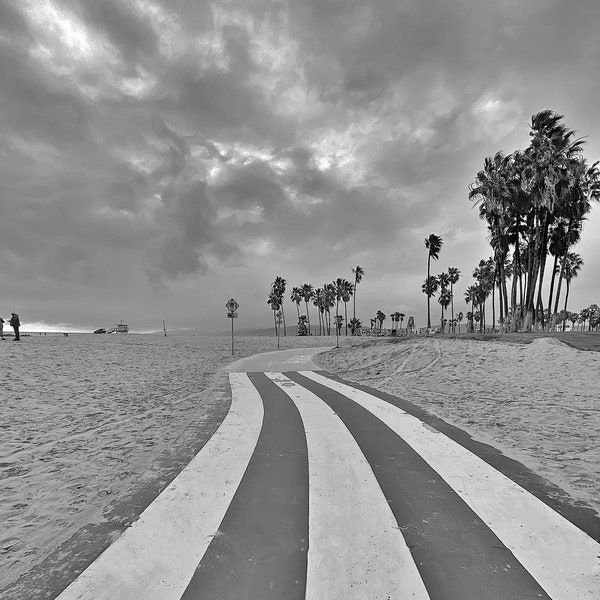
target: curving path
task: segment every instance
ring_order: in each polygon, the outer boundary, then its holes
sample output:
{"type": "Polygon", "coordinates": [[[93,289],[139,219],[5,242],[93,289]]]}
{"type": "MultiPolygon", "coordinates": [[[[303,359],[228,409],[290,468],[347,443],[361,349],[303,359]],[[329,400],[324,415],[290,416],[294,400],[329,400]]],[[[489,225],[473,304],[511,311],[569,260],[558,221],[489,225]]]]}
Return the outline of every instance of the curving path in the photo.
{"type": "Polygon", "coordinates": [[[600,593],[600,521],[587,511],[558,504],[539,479],[520,465],[400,399],[356,385],[316,370],[312,357],[324,348],[264,354],[229,365],[232,402],[228,415],[209,442],[127,531],[58,596],[59,600],[217,600],[384,600],[412,598],[422,600],[540,600],[598,600],[600,593]]]}

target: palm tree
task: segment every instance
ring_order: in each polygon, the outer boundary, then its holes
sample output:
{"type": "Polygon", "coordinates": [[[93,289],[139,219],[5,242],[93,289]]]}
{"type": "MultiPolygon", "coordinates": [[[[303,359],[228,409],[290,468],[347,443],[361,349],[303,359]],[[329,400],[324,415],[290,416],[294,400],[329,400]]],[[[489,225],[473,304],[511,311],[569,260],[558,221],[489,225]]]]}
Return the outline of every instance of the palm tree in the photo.
{"type": "Polygon", "coordinates": [[[345,279],[342,279],[340,290],[341,290],[341,299],[344,304],[344,317],[346,332],[346,337],[348,334],[348,327],[347,308],[347,304],[350,300],[354,293],[354,284],[345,279]]]}
{"type": "MultiPolygon", "coordinates": [[[[577,276],[583,265],[583,259],[578,253],[567,253],[567,260],[565,264],[564,277],[566,284],[566,291],[564,307],[564,311],[566,312],[571,280],[577,276]]],[[[563,321],[563,332],[565,329],[565,324],[563,321]]]]}
{"type": "MultiPolygon", "coordinates": [[[[425,240],[425,246],[428,250],[427,276],[426,283],[430,281],[430,265],[431,259],[438,260],[443,243],[442,238],[432,233],[425,240]]],[[[427,328],[431,328],[430,309],[430,299],[433,293],[424,292],[427,294],[428,322],[427,328]]]]}
{"type": "Polygon", "coordinates": [[[279,276],[277,276],[274,281],[272,285],[272,290],[278,296],[283,322],[284,332],[284,336],[286,336],[286,325],[284,309],[284,296],[286,288],[286,280],[279,276]]]}
{"type": "Polygon", "coordinates": [[[380,310],[378,310],[376,315],[376,319],[379,323],[379,331],[381,334],[383,323],[387,317],[385,313],[384,313],[380,310]]]}
{"type": "Polygon", "coordinates": [[[335,317],[336,337],[336,347],[340,346],[339,345],[339,338],[340,330],[342,323],[341,318],[339,314],[339,303],[342,299],[344,295],[346,288],[346,284],[350,284],[344,279],[338,277],[332,284],[332,289],[335,295],[335,299],[336,313],[335,317]]]}
{"type": "Polygon", "coordinates": [[[275,336],[277,336],[278,326],[277,321],[276,312],[280,310],[281,306],[279,297],[277,293],[272,289],[271,290],[267,300],[267,304],[270,305],[271,309],[273,312],[274,321],[275,325],[275,336]]]}
{"type": "Polygon", "coordinates": [[[399,312],[395,312],[390,315],[390,316],[392,323],[396,323],[396,327],[394,327],[394,331],[397,331],[397,323],[399,322],[400,318],[400,314],[399,312]]]}
{"type": "Polygon", "coordinates": [[[299,308],[300,304],[303,299],[302,290],[300,287],[293,287],[291,292],[290,299],[297,305],[298,320],[300,320],[300,313],[299,308]]]}
{"type": "Polygon", "coordinates": [[[578,321],[579,317],[578,313],[574,312],[570,312],[569,315],[569,320],[571,320],[572,324],[572,331],[575,331],[575,323],[578,321]]]}
{"type": "Polygon", "coordinates": [[[464,294],[464,298],[467,305],[471,304],[471,310],[467,314],[467,319],[469,323],[469,327],[473,330],[473,320],[472,316],[475,311],[475,304],[478,298],[479,293],[477,285],[472,285],[467,288],[464,294]],[[468,316],[471,315],[471,317],[468,316]]]}
{"type": "Polygon", "coordinates": [[[327,335],[331,335],[331,308],[336,307],[337,298],[337,294],[336,287],[335,283],[325,283],[323,286],[323,301],[324,315],[327,320],[327,335]]]}
{"type": "Polygon", "coordinates": [[[474,315],[472,311],[468,311],[466,314],[466,317],[468,325],[468,332],[474,332],[474,327],[473,323],[474,315]]]}
{"type": "Polygon", "coordinates": [[[451,303],[451,319],[454,324],[454,316],[453,295],[453,286],[457,283],[460,278],[461,273],[459,269],[455,267],[449,267],[448,272],[450,285],[451,303]]]}
{"type": "Polygon", "coordinates": [[[431,326],[430,321],[430,299],[437,291],[439,286],[439,282],[437,277],[433,276],[428,276],[424,283],[422,285],[422,292],[427,295],[428,301],[428,328],[432,327],[431,326]]]}
{"type": "MultiPolygon", "coordinates": [[[[356,293],[358,284],[360,283],[365,275],[364,269],[359,265],[355,266],[357,267],[350,269],[354,275],[354,284],[353,291],[354,289],[353,310],[353,321],[356,322],[356,293]]],[[[353,329],[352,334],[354,335],[355,331],[353,329]]]]}
{"type": "Polygon", "coordinates": [[[439,296],[438,301],[441,306],[441,314],[442,332],[445,333],[444,320],[444,310],[446,310],[449,305],[451,301],[451,292],[447,289],[442,289],[439,296]]]}
{"type": "Polygon", "coordinates": [[[309,301],[313,298],[314,294],[314,290],[313,286],[309,283],[305,283],[300,287],[301,291],[302,297],[305,301],[308,324],[309,335],[311,335],[310,317],[309,312],[308,305],[309,301]]]}
{"type": "Polygon", "coordinates": [[[401,313],[399,313],[400,328],[402,328],[403,319],[405,318],[405,314],[401,313]]]}
{"type": "Polygon", "coordinates": [[[307,336],[308,334],[307,323],[307,319],[306,315],[302,315],[300,316],[299,317],[298,326],[298,330],[297,335],[300,336],[307,336]]]}
{"type": "Polygon", "coordinates": [[[314,292],[312,297],[313,299],[313,305],[317,308],[317,312],[319,321],[319,336],[323,335],[324,328],[322,325],[324,309],[323,299],[324,297],[324,293],[322,288],[317,288],[314,292]]]}
{"type": "Polygon", "coordinates": [[[358,319],[354,319],[354,318],[350,320],[351,331],[360,331],[362,324],[360,320],[358,319]]]}

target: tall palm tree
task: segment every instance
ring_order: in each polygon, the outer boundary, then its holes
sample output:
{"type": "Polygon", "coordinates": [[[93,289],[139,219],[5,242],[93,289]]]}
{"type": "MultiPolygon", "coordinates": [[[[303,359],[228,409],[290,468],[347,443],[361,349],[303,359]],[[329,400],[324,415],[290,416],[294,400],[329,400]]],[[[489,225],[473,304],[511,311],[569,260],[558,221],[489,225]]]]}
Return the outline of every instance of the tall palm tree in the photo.
{"type": "Polygon", "coordinates": [[[471,304],[471,310],[467,314],[467,319],[469,322],[469,327],[473,328],[473,321],[472,317],[475,311],[475,304],[478,298],[479,292],[476,285],[470,285],[466,290],[464,294],[464,298],[467,305],[471,304]],[[472,316],[469,319],[469,313],[472,316]]]}
{"type": "Polygon", "coordinates": [[[286,288],[286,281],[283,277],[277,276],[272,284],[272,288],[274,292],[278,297],[283,321],[284,335],[286,337],[286,325],[284,307],[284,296],[286,288]]]}
{"type": "Polygon", "coordinates": [[[281,308],[280,300],[278,295],[272,288],[268,296],[267,303],[273,312],[274,321],[275,327],[275,336],[277,336],[278,327],[276,313],[281,308]]]}
{"type": "Polygon", "coordinates": [[[308,304],[314,296],[314,290],[313,286],[309,283],[305,283],[300,287],[302,295],[305,302],[307,315],[309,335],[313,334],[311,331],[310,318],[308,304]]]}
{"type": "MultiPolygon", "coordinates": [[[[353,291],[354,289],[353,310],[353,321],[356,322],[356,293],[358,284],[360,283],[365,275],[364,269],[359,265],[355,266],[357,267],[350,269],[354,275],[354,284],[353,291]]],[[[352,329],[353,336],[356,330],[352,329]]]]}
{"type": "Polygon", "coordinates": [[[351,319],[350,326],[351,324],[351,331],[357,331],[361,329],[362,325],[360,319],[351,319]]]}
{"type": "Polygon", "coordinates": [[[344,304],[344,315],[345,329],[346,337],[348,334],[348,327],[347,308],[347,304],[350,300],[353,295],[354,291],[354,284],[349,281],[343,278],[340,285],[341,299],[344,304]]]}
{"type": "Polygon", "coordinates": [[[324,293],[322,288],[315,289],[312,297],[313,299],[313,304],[317,309],[318,318],[319,322],[319,336],[323,335],[324,327],[322,326],[324,307],[323,301],[324,293]]]}
{"type": "MultiPolygon", "coordinates": [[[[570,287],[571,280],[577,276],[583,265],[583,259],[578,253],[568,253],[564,273],[564,277],[566,284],[566,291],[564,307],[565,314],[567,311],[567,305],[570,287]]],[[[563,332],[565,329],[565,324],[563,321],[563,332]]]]}
{"type": "Polygon", "coordinates": [[[433,276],[429,276],[422,285],[422,292],[427,295],[428,301],[428,328],[432,327],[431,326],[430,321],[430,298],[435,295],[439,287],[439,281],[437,277],[433,276]]]}
{"type": "Polygon", "coordinates": [[[323,299],[324,315],[327,321],[327,335],[331,335],[331,309],[336,306],[337,296],[336,287],[334,283],[325,283],[323,286],[323,299]]]}
{"type": "Polygon", "coordinates": [[[339,310],[339,303],[342,299],[344,295],[345,289],[345,283],[349,283],[344,279],[339,277],[334,281],[332,283],[332,289],[335,295],[335,299],[336,313],[335,318],[336,340],[336,347],[340,346],[339,345],[339,335],[342,322],[340,319],[339,310]]]}
{"type": "Polygon", "coordinates": [[[459,280],[461,274],[459,269],[455,267],[449,267],[448,272],[450,285],[451,305],[451,318],[453,325],[453,332],[454,330],[454,320],[453,291],[453,287],[459,280]]]}
{"type": "MultiPolygon", "coordinates": [[[[425,246],[428,250],[427,276],[426,283],[430,281],[430,265],[431,259],[438,260],[443,243],[442,238],[432,233],[425,239],[425,246]]],[[[431,328],[430,307],[430,300],[432,293],[430,294],[426,292],[427,296],[428,322],[428,328],[431,328]]]]}
{"type": "Polygon", "coordinates": [[[298,316],[298,320],[300,321],[300,313],[299,306],[303,299],[302,290],[301,288],[296,286],[297,287],[293,287],[291,292],[290,299],[296,304],[298,316]]]}
{"type": "Polygon", "coordinates": [[[451,299],[451,295],[449,289],[442,289],[438,298],[438,301],[441,306],[441,316],[442,332],[445,333],[444,320],[444,312],[450,304],[451,299]]]}
{"type": "Polygon", "coordinates": [[[398,328],[397,325],[400,319],[400,313],[397,311],[390,315],[390,317],[392,321],[392,323],[396,323],[396,326],[392,328],[396,331],[397,331],[398,328]]]}
{"type": "Polygon", "coordinates": [[[383,323],[387,317],[387,315],[380,310],[378,310],[376,315],[376,319],[379,323],[379,332],[383,331],[382,330],[383,323]]]}

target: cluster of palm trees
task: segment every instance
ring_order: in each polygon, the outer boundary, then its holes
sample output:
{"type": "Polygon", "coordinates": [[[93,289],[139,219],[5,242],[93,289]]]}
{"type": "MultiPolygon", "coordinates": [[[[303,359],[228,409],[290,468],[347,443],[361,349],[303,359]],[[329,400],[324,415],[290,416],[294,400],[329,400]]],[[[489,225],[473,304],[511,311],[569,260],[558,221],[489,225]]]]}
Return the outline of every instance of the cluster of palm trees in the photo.
{"type": "MultiPolygon", "coordinates": [[[[336,335],[340,335],[344,322],[346,335],[348,335],[348,324],[353,335],[360,329],[361,323],[356,317],[356,293],[357,287],[365,275],[365,270],[358,264],[352,271],[354,278],[353,282],[341,277],[316,288],[308,282],[292,288],[290,299],[296,304],[298,319],[298,335],[312,335],[309,306],[311,302],[317,309],[319,331],[318,335],[331,335],[332,321],[335,328],[336,335]],[[353,308],[353,317],[349,322],[347,304],[353,299],[354,303],[353,308]],[[343,303],[344,315],[340,315],[340,303],[343,303]],[[301,314],[300,307],[304,302],[305,314],[301,314]],[[335,307],[335,315],[332,314],[335,307]]],[[[267,303],[273,312],[276,332],[280,321],[283,323],[285,337],[286,333],[285,316],[283,305],[286,286],[286,280],[278,276],[273,283],[267,299],[267,303]]]]}
{"type": "Polygon", "coordinates": [[[477,283],[465,293],[465,299],[474,307],[480,307],[480,322],[483,322],[485,299],[497,289],[499,304],[499,321],[509,331],[555,328],[559,315],[559,304],[563,281],[565,285],[565,312],[571,280],[576,277],[583,264],[582,258],[571,249],[580,240],[583,222],[591,208],[591,202],[600,200],[600,173],[595,162],[590,167],[582,154],[584,141],[563,125],[563,116],[545,109],[531,118],[529,147],[508,155],[498,152],[492,157],[487,157],[470,188],[469,198],[478,206],[480,217],[486,221],[493,257],[479,264],[476,270],[477,283]],[[546,304],[542,292],[548,257],[552,257],[551,280],[546,304]]]}
{"type": "Polygon", "coordinates": [[[586,308],[582,309],[579,313],[566,311],[566,310],[561,311],[559,318],[562,323],[563,332],[564,331],[567,320],[572,321],[572,330],[576,330],[576,323],[579,324],[579,331],[585,331],[587,322],[587,331],[596,331],[600,330],[600,308],[597,304],[593,304],[586,308]]]}
{"type": "Polygon", "coordinates": [[[445,330],[445,325],[449,322],[454,333],[457,321],[454,316],[454,286],[460,278],[461,273],[459,269],[455,267],[450,267],[447,272],[443,272],[437,275],[431,275],[431,259],[438,261],[443,243],[442,237],[432,233],[425,240],[425,246],[428,250],[427,271],[427,276],[422,286],[422,291],[427,297],[427,327],[431,329],[431,316],[430,299],[439,291],[438,302],[441,307],[441,314],[440,321],[443,333],[445,330]],[[448,307],[451,306],[451,320],[445,319],[444,314],[448,307]]]}

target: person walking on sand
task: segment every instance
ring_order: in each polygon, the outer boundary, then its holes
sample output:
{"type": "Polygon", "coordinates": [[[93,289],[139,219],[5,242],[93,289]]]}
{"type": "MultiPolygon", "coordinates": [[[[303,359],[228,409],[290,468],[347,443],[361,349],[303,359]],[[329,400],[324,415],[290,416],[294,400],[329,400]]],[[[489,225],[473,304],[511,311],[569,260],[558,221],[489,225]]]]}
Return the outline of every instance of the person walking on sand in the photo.
{"type": "Polygon", "coordinates": [[[17,313],[12,312],[14,313],[11,313],[11,318],[9,322],[9,324],[13,327],[15,335],[15,337],[13,341],[20,341],[19,329],[20,327],[20,321],[17,313]]]}
{"type": "Polygon", "coordinates": [[[5,340],[4,334],[3,333],[3,329],[5,321],[1,316],[0,319],[0,338],[1,340],[5,340]]]}

